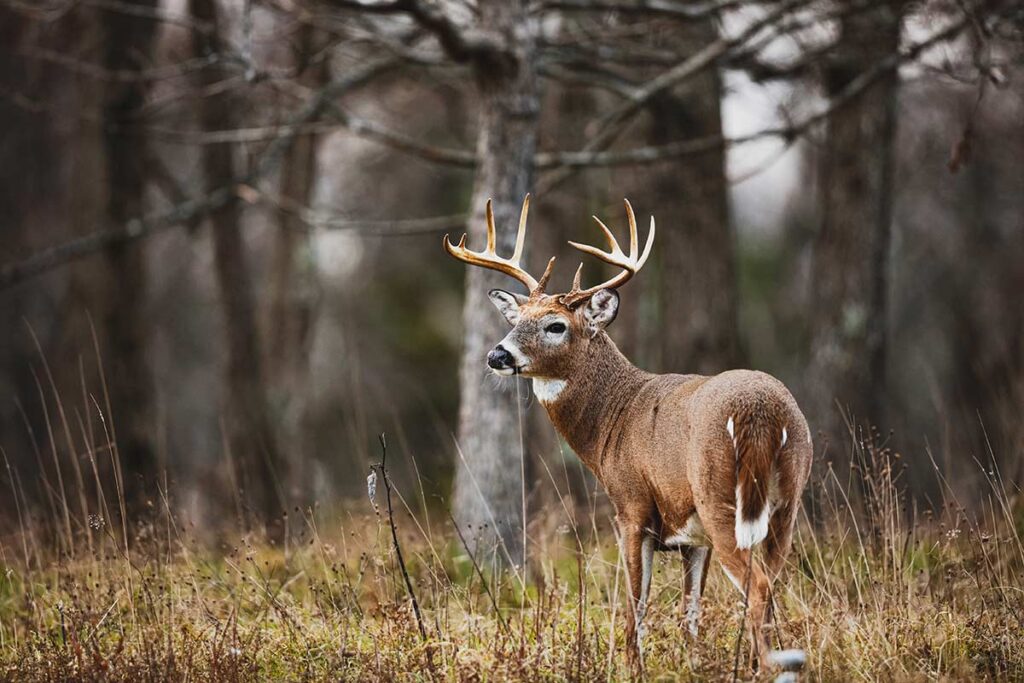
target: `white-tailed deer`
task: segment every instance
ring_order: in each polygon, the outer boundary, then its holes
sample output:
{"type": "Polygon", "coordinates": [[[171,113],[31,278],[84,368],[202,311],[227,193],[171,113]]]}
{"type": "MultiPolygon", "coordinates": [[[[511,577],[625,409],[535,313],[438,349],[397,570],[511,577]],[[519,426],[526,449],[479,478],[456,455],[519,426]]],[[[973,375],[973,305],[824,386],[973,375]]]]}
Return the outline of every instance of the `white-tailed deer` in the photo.
{"type": "Polygon", "coordinates": [[[574,247],[621,269],[611,280],[582,290],[580,265],[569,293],[548,294],[544,291],[555,261],[552,257],[539,281],[520,267],[530,197],[523,204],[514,254],[508,260],[495,254],[495,227],[489,202],[487,208],[488,245],[483,253],[467,250],[464,236],[456,247],[445,235],[444,247],[451,256],[466,263],[503,272],[527,286],[528,296],[494,289],[488,295],[513,329],[488,353],[487,364],[496,374],[532,377],[534,392],[563,438],[604,485],[615,509],[632,601],[626,628],[628,653],[636,665],[642,661],[641,637],[655,550],[680,549],[685,563],[686,614],[690,633],[696,637],[701,596],[712,551],[717,552],[724,571],[748,600],[751,662],[765,661],[769,646],[762,630],[769,613],[769,591],[789,552],[800,499],[810,472],[813,451],[809,428],[793,397],[782,383],[761,371],[733,370],[712,376],[647,373],[628,362],[604,331],[616,316],[619,298],[615,289],[634,277],[650,255],[655,232],[654,219],[641,253],[633,209],[625,201],[630,233],[629,255],[625,255],[609,229],[595,217],[607,237],[610,252],[571,242],[574,247]],[[763,544],[763,556],[755,562],[752,550],[763,544]]]}

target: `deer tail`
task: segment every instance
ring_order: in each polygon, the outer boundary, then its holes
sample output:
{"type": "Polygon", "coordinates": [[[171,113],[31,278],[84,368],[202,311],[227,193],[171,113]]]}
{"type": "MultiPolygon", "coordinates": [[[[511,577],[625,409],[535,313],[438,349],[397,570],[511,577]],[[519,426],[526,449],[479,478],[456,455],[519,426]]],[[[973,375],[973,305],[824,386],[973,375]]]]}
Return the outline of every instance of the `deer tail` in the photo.
{"type": "Polygon", "coordinates": [[[789,437],[785,425],[769,411],[763,410],[739,411],[728,419],[726,428],[733,443],[736,469],[735,510],[735,532],[737,548],[746,549],[754,547],[766,538],[771,511],[770,490],[778,455],[789,437]]]}

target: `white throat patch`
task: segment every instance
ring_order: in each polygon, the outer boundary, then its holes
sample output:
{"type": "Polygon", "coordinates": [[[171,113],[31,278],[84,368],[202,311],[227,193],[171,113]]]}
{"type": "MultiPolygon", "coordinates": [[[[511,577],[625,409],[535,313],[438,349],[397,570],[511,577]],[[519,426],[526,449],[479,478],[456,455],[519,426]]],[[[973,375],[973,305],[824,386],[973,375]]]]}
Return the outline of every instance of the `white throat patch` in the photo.
{"type": "Polygon", "coordinates": [[[533,378],[533,388],[535,396],[543,403],[547,403],[555,401],[568,384],[565,380],[540,378],[533,378]]]}

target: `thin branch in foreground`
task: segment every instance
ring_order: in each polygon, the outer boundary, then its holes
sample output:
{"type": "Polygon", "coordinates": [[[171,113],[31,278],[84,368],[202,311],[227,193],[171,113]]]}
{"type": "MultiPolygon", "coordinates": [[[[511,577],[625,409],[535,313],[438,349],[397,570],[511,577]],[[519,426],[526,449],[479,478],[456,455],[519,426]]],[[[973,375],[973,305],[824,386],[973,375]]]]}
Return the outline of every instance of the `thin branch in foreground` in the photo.
{"type": "MultiPolygon", "coordinates": [[[[386,468],[386,461],[387,451],[385,435],[381,432],[379,439],[382,449],[382,460],[377,466],[380,472],[385,488],[388,520],[392,536],[393,544],[397,559],[412,605],[421,637],[426,642],[428,638],[418,601],[403,557],[394,519],[391,497],[391,483],[386,468]]],[[[428,650],[428,660],[430,655],[428,650]]]]}

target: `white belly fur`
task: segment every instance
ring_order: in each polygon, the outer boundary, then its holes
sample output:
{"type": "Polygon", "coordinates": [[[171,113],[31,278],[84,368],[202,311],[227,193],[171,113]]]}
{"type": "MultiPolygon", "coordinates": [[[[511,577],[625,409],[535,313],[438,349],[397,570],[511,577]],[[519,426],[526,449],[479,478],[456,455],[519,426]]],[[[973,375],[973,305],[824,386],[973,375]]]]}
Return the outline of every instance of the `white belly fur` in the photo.
{"type": "Polygon", "coordinates": [[[668,546],[710,546],[710,541],[707,536],[702,523],[698,515],[694,512],[687,520],[681,529],[677,529],[674,534],[664,539],[664,544],[668,546]]]}

